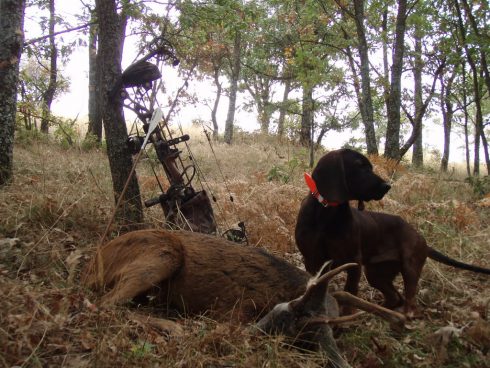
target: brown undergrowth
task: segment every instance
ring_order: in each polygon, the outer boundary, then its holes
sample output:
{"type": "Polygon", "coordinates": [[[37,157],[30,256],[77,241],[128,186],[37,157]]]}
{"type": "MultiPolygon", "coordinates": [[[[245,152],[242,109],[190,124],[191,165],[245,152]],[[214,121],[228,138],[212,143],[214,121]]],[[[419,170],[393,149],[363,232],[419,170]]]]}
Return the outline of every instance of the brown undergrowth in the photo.
{"type": "MultiPolygon", "coordinates": [[[[137,309],[134,305],[103,310],[97,307],[97,296],[80,286],[79,274],[103,232],[113,207],[112,187],[106,157],[99,151],[64,150],[54,145],[34,141],[27,145],[17,145],[15,149],[15,176],[12,184],[0,191],[0,366],[11,367],[82,366],[242,367],[321,367],[325,361],[322,356],[290,349],[284,339],[256,336],[247,327],[231,323],[219,324],[205,317],[162,319],[163,311],[137,309]]],[[[418,298],[422,318],[409,322],[407,332],[393,334],[384,323],[368,315],[343,328],[338,339],[340,348],[354,367],[490,367],[490,294],[488,277],[460,271],[428,261],[423,273],[418,298]]],[[[225,230],[240,220],[246,223],[251,246],[264,247],[301,267],[301,257],[295,252],[294,227],[300,202],[307,192],[302,180],[308,154],[293,145],[244,136],[233,146],[220,143],[213,144],[220,170],[204,138],[196,137],[191,148],[206,180],[205,188],[216,200],[214,207],[220,230],[225,230]]],[[[381,202],[367,203],[367,208],[400,215],[419,229],[433,247],[463,261],[489,267],[490,210],[462,179],[431,173],[417,172],[377,158],[373,160],[376,171],[392,182],[393,188],[381,202]]],[[[152,180],[149,168],[150,157],[138,168],[144,200],[153,196],[159,188],[152,180]]],[[[163,217],[160,208],[152,207],[145,214],[148,227],[161,226],[163,217]]],[[[380,296],[362,280],[361,296],[380,303],[380,296]]],[[[110,235],[114,237],[120,232],[115,224],[110,235]]]]}

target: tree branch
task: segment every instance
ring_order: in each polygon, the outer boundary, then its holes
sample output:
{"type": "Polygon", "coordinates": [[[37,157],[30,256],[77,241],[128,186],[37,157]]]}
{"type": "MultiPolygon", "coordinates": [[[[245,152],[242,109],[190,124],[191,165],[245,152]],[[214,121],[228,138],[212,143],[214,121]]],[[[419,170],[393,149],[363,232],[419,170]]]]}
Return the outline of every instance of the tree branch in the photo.
{"type": "Polygon", "coordinates": [[[24,47],[38,42],[51,37],[54,36],[58,36],[58,35],[67,33],[83,29],[89,27],[90,25],[97,24],[97,22],[90,22],[76,27],[67,29],[49,34],[39,37],[28,40],[24,43],[24,47]]]}

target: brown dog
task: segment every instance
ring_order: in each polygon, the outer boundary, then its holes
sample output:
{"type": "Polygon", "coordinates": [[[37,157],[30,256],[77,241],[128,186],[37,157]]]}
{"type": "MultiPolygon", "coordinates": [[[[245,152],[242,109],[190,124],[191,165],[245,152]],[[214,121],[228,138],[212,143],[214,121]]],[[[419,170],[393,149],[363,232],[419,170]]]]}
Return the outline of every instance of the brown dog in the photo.
{"type": "MultiPolygon", "coordinates": [[[[358,210],[349,206],[349,199],[362,201],[379,200],[389,191],[390,185],[373,172],[372,166],[368,159],[360,153],[347,149],[342,149],[325,154],[319,161],[312,174],[311,193],[304,199],[298,215],[295,234],[297,245],[304,258],[305,265],[308,272],[315,274],[327,260],[334,260],[334,267],[350,262],[355,262],[365,266],[365,274],[370,285],[381,291],[384,297],[384,305],[389,308],[404,307],[404,312],[411,316],[415,310],[415,298],[418,281],[424,264],[427,257],[448,265],[480,273],[490,274],[490,270],[462,263],[449,258],[428,246],[424,238],[410,225],[398,216],[375,212],[358,210]],[[404,299],[393,285],[393,281],[400,272],[404,281],[404,299]]],[[[345,290],[357,295],[361,272],[359,268],[349,270],[345,290]]]]}

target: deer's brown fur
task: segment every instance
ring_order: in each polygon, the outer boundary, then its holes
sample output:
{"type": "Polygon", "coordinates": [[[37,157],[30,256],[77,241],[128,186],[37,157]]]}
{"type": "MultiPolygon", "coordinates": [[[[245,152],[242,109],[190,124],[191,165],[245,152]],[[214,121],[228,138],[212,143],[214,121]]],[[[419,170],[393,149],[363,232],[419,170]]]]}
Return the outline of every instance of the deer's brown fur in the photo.
{"type": "MultiPolygon", "coordinates": [[[[162,302],[183,312],[194,314],[208,312],[214,318],[221,320],[233,317],[243,321],[250,321],[268,311],[277,303],[294,299],[304,294],[309,277],[307,273],[268,253],[261,249],[250,247],[244,247],[220,238],[203,234],[184,231],[142,230],[129,233],[112,240],[101,248],[103,280],[106,294],[101,298],[104,305],[126,302],[150,290],[162,302]]],[[[90,287],[97,287],[96,256],[90,264],[85,283],[90,287]]]]}
{"type": "Polygon", "coordinates": [[[404,316],[353,296],[347,292],[328,293],[328,283],[330,279],[347,268],[358,267],[358,264],[347,264],[330,271],[308,283],[310,277],[306,272],[258,248],[240,246],[220,238],[204,234],[181,231],[170,232],[161,230],[142,230],[126,234],[111,241],[99,249],[89,265],[85,280],[87,286],[96,287],[101,279],[106,293],[101,300],[105,305],[124,302],[151,291],[161,302],[187,313],[206,313],[218,320],[237,318],[243,321],[251,321],[264,314],[262,319],[254,326],[265,333],[282,334],[291,339],[293,344],[301,348],[324,351],[329,358],[327,368],[350,368],[338,350],[330,325],[341,323],[346,319],[339,318],[339,301],[378,315],[397,325],[403,325],[404,316]],[[102,268],[97,272],[98,264],[102,268]]]}

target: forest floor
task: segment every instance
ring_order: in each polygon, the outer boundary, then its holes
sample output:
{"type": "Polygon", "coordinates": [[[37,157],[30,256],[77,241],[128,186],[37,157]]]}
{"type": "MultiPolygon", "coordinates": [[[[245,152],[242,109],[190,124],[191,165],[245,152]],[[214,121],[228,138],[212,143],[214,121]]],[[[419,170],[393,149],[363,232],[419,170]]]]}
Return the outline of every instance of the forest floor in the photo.
{"type": "MultiPolygon", "coordinates": [[[[326,361],[320,353],[302,352],[291,348],[283,338],[251,335],[246,327],[231,323],[218,323],[205,317],[178,318],[173,328],[168,328],[163,319],[142,320],[131,306],[97,308],[97,295],[80,285],[80,273],[92,254],[109,220],[114,204],[107,158],[101,150],[66,149],[58,145],[24,137],[15,147],[15,176],[12,184],[0,190],[0,366],[41,367],[54,366],[77,367],[322,367],[326,361]]],[[[423,272],[418,295],[421,318],[410,321],[402,334],[393,334],[385,322],[368,315],[343,328],[338,338],[338,346],[353,367],[490,367],[490,280],[487,276],[456,270],[428,260],[423,272]]],[[[189,143],[206,181],[205,188],[216,197],[215,212],[221,231],[240,221],[246,222],[251,247],[261,247],[301,267],[301,258],[294,245],[294,227],[300,203],[307,191],[301,179],[306,169],[307,153],[292,145],[254,136],[238,136],[233,146],[217,142],[213,144],[219,167],[204,137],[196,134],[189,143]]],[[[457,171],[442,175],[435,169],[414,170],[379,159],[373,160],[377,172],[392,182],[392,189],[382,201],[368,204],[367,208],[398,214],[414,225],[434,248],[465,262],[490,268],[490,210],[487,186],[482,181],[470,186],[457,171]]],[[[158,186],[150,171],[151,157],[139,164],[138,173],[143,198],[147,199],[158,194],[158,186]]],[[[155,207],[145,211],[145,227],[161,227],[163,216],[160,209],[155,207]]],[[[382,298],[362,279],[360,296],[378,303],[382,298]]],[[[116,236],[120,229],[113,224],[110,237],[116,236]]]]}

